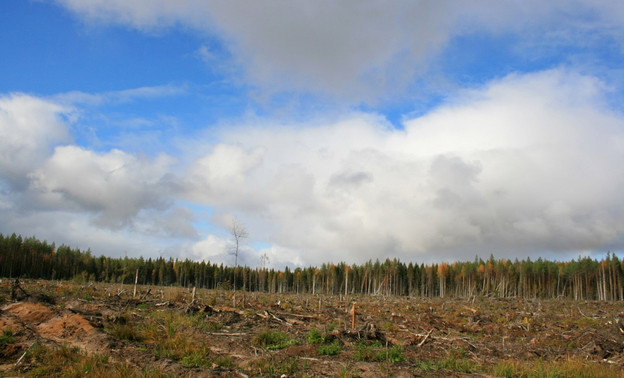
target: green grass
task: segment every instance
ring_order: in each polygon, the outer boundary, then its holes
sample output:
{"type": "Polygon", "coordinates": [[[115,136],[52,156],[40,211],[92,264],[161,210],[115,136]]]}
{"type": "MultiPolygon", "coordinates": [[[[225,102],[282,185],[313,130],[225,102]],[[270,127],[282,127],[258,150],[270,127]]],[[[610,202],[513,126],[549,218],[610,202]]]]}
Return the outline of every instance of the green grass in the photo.
{"type": "Polygon", "coordinates": [[[306,336],[306,341],[310,344],[330,344],[335,340],[335,336],[331,335],[326,332],[322,332],[315,327],[312,327],[306,336]]]}
{"type": "Polygon", "coordinates": [[[263,348],[269,350],[276,350],[285,348],[292,345],[296,345],[296,340],[292,339],[286,334],[282,332],[278,331],[274,331],[264,330],[257,334],[252,341],[254,346],[263,348]]]}
{"type": "Polygon", "coordinates": [[[467,359],[463,358],[456,358],[450,357],[445,359],[436,361],[432,360],[428,361],[420,361],[416,363],[417,369],[425,371],[433,371],[448,370],[456,372],[467,373],[475,373],[480,371],[481,367],[477,364],[467,359]]]}
{"type": "Polygon", "coordinates": [[[337,355],[341,352],[342,348],[342,347],[338,341],[335,341],[330,344],[327,344],[321,345],[317,348],[317,352],[321,355],[331,356],[336,355],[337,355]]]}
{"type": "Polygon", "coordinates": [[[376,352],[377,349],[383,347],[377,340],[374,344],[368,345],[362,340],[357,344],[355,345],[354,354],[354,359],[358,361],[365,361],[369,362],[375,360],[376,352]]]}
{"type": "Polygon", "coordinates": [[[401,346],[394,346],[387,348],[383,347],[378,340],[371,344],[367,344],[362,339],[355,347],[353,356],[356,361],[366,361],[370,362],[372,361],[398,363],[407,359],[403,354],[403,350],[401,346]]]}
{"type": "Polygon", "coordinates": [[[310,344],[323,344],[325,343],[326,335],[320,332],[316,327],[312,327],[306,336],[306,341],[310,344]]]}
{"type": "Polygon", "coordinates": [[[180,361],[181,364],[188,367],[199,368],[212,365],[212,361],[208,358],[207,354],[197,351],[196,351],[184,356],[180,361]]]}
{"type": "Polygon", "coordinates": [[[258,359],[252,363],[250,371],[249,370],[250,376],[280,376],[284,375],[291,376],[299,376],[301,370],[305,371],[308,367],[305,361],[302,367],[300,364],[299,357],[294,357],[284,360],[279,361],[270,356],[266,358],[258,359]]]}
{"type": "Polygon", "coordinates": [[[389,348],[385,348],[376,352],[375,356],[375,360],[380,362],[385,361],[389,362],[394,363],[400,362],[406,360],[406,356],[403,356],[403,351],[402,347],[398,346],[393,346],[389,348]]]}

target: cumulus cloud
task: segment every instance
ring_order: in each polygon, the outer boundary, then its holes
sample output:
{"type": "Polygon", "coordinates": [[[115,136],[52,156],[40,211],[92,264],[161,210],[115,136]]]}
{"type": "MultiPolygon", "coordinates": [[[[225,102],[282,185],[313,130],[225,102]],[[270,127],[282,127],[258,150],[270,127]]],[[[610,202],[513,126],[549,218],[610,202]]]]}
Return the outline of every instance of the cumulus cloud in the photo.
{"type": "Polygon", "coordinates": [[[140,210],[153,208],[162,209],[166,207],[170,191],[172,187],[167,178],[168,169],[173,160],[164,155],[152,160],[142,158],[116,150],[101,154],[76,146],[62,146],[56,148],[54,154],[41,167],[30,174],[31,188],[42,203],[51,208],[72,208],[78,211],[87,211],[99,214],[98,222],[109,227],[120,227],[126,225],[140,210]]]}
{"type": "Polygon", "coordinates": [[[190,196],[193,199],[200,199],[205,197],[218,198],[226,202],[230,199],[240,201],[240,192],[248,190],[245,186],[245,176],[260,164],[262,155],[261,149],[257,148],[252,151],[247,151],[240,147],[234,145],[222,144],[217,144],[209,154],[197,160],[187,174],[190,196]]]}
{"type": "Polygon", "coordinates": [[[128,252],[132,255],[154,256],[181,241],[195,240],[199,238],[194,225],[197,217],[189,208],[174,205],[176,189],[173,167],[175,159],[163,154],[153,157],[129,153],[118,149],[101,152],[73,144],[71,132],[82,122],[83,105],[97,105],[107,102],[125,102],[157,96],[177,94],[181,89],[177,87],[163,86],[141,88],[90,95],[76,92],[58,95],[48,99],[19,93],[0,96],[0,211],[0,231],[20,233],[25,236],[36,235],[41,238],[82,248],[97,247],[97,252],[111,256],[121,256],[128,252]]]}
{"type": "MultiPolygon", "coordinates": [[[[178,246],[175,252],[183,258],[189,258],[198,261],[203,260],[225,265],[234,266],[236,260],[234,252],[235,248],[232,238],[225,236],[220,236],[213,234],[209,234],[201,240],[192,244],[178,246]]],[[[250,266],[254,267],[260,265],[260,254],[248,245],[242,243],[239,247],[238,264],[241,266],[250,266]]]]}
{"type": "MultiPolygon", "coordinates": [[[[312,4],[307,2],[243,1],[211,1],[188,0],[182,1],[154,0],[57,0],[64,6],[89,21],[123,24],[149,32],[156,32],[177,25],[197,30],[220,39],[227,48],[231,63],[238,65],[249,83],[268,93],[297,91],[323,93],[352,103],[364,102],[371,103],[404,93],[414,81],[430,71],[433,59],[454,36],[475,33],[510,33],[519,36],[518,55],[540,50],[545,51],[554,44],[596,43],[591,36],[609,36],[618,42],[623,34],[624,8],[618,0],[597,3],[587,0],[546,2],[537,0],[504,2],[480,1],[465,3],[453,1],[395,1],[391,3],[376,1],[317,1],[312,4]]],[[[223,60],[223,54],[200,46],[198,53],[212,62],[216,53],[223,60]]]]}
{"type": "Polygon", "coordinates": [[[27,183],[26,175],[44,161],[51,153],[56,144],[68,142],[71,140],[67,127],[67,122],[72,116],[72,109],[38,98],[24,94],[14,94],[0,97],[0,179],[5,179],[12,186],[24,187],[27,183]]]}
{"type": "Polygon", "coordinates": [[[275,248],[294,251],[306,264],[337,260],[360,261],[381,256],[396,256],[407,260],[435,255],[435,259],[472,257],[477,253],[495,253],[499,255],[595,250],[621,239],[624,228],[624,211],[619,190],[624,183],[624,171],[620,163],[624,157],[624,117],[606,108],[607,89],[598,79],[561,69],[531,74],[512,74],[477,90],[467,91],[425,116],[407,121],[404,130],[389,129],[375,116],[356,114],[342,122],[320,126],[277,127],[255,125],[235,133],[225,131],[221,143],[190,166],[187,181],[188,196],[223,213],[243,212],[245,222],[256,238],[271,242],[275,248]]]}

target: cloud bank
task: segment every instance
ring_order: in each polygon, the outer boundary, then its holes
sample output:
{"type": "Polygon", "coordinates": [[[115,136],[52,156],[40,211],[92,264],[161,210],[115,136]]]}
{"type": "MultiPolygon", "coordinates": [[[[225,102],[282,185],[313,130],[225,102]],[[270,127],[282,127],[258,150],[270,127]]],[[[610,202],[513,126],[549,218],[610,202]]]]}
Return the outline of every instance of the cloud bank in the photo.
{"type": "Polygon", "coordinates": [[[355,114],[342,122],[314,127],[275,127],[254,125],[232,133],[225,132],[221,143],[191,165],[186,186],[189,198],[224,212],[244,212],[251,229],[263,230],[265,239],[277,246],[299,252],[313,263],[333,260],[338,252],[344,259],[361,261],[380,256],[393,256],[408,260],[426,258],[457,258],[467,253],[511,256],[536,252],[563,252],[601,249],[620,239],[624,231],[624,207],[619,190],[624,182],[624,170],[620,163],[624,155],[624,118],[605,108],[605,87],[599,80],[563,70],[550,70],[529,75],[510,75],[479,90],[467,91],[452,102],[422,117],[406,121],[404,130],[388,129],[380,119],[363,114],[355,114]]]}
{"type": "MultiPolygon", "coordinates": [[[[81,221],[94,239],[116,231],[122,245],[126,235],[139,235],[160,252],[227,262],[228,233],[200,232],[196,225],[202,222],[226,228],[221,220],[237,215],[256,240],[270,245],[257,251],[247,248],[242,261],[254,265],[264,251],[280,264],[317,264],[338,259],[359,262],[383,256],[412,260],[461,258],[467,255],[496,253],[499,257],[536,253],[571,253],[623,247],[624,211],[620,189],[624,184],[624,116],[607,107],[608,89],[601,80],[562,68],[529,74],[512,74],[476,90],[467,90],[422,117],[406,120],[402,131],[389,127],[383,117],[355,112],[338,122],[276,125],[268,121],[260,124],[256,121],[222,129],[216,143],[194,144],[192,150],[206,153],[187,152],[180,160],[190,162],[181,168],[171,156],[148,157],[117,150],[98,152],[70,144],[68,110],[47,100],[24,95],[9,96],[2,99],[1,138],[4,151],[25,151],[32,155],[3,156],[4,210],[19,219],[36,210],[46,214],[34,229],[46,229],[40,224],[56,213],[78,230],[81,221]],[[196,213],[184,203],[211,209],[211,214],[196,213]],[[6,185],[21,188],[7,191],[6,185]]],[[[19,221],[3,217],[2,229],[17,229],[19,221]]]]}
{"type": "Polygon", "coordinates": [[[454,1],[393,1],[391,5],[382,1],[316,1],[312,4],[304,1],[213,1],[187,0],[183,1],[153,0],[58,0],[58,2],[90,24],[115,23],[150,33],[158,33],[173,27],[191,28],[223,42],[209,48],[203,45],[198,51],[211,65],[240,67],[232,79],[251,84],[264,96],[279,93],[316,93],[350,103],[376,103],[398,98],[422,89],[418,82],[439,75],[434,64],[436,57],[454,37],[484,33],[488,35],[521,35],[521,43],[516,44],[516,56],[535,55],[536,49],[543,53],[553,48],[574,46],[580,41],[589,46],[605,39],[612,39],[621,48],[624,7],[618,0],[599,2],[583,0],[546,2],[535,0],[500,2],[483,0],[466,3],[454,1]]]}

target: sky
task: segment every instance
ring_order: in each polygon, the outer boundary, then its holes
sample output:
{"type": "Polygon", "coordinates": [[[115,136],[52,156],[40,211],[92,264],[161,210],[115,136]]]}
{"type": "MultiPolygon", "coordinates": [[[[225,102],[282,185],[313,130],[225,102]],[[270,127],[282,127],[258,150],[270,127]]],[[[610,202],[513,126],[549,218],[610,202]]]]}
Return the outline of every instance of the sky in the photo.
{"type": "Polygon", "coordinates": [[[0,10],[0,234],[15,233],[91,251],[95,256],[193,259],[233,265],[231,225],[238,221],[247,231],[238,262],[255,268],[266,255],[270,266],[279,268],[394,258],[407,262],[473,261],[474,257],[572,259],[582,255],[600,258],[611,252],[624,256],[624,3],[619,0],[402,1],[354,0],[335,1],[235,0],[2,0],[0,10]]]}

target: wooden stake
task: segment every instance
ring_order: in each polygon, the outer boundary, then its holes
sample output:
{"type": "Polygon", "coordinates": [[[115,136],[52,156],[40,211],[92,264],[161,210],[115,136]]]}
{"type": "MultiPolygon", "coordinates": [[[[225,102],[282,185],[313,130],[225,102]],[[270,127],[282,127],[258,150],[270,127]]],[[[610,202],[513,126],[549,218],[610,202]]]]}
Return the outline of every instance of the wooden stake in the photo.
{"type": "Polygon", "coordinates": [[[351,313],[352,317],[352,329],[355,329],[355,320],[356,306],[356,302],[353,302],[353,305],[351,313]]]}

